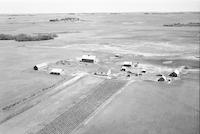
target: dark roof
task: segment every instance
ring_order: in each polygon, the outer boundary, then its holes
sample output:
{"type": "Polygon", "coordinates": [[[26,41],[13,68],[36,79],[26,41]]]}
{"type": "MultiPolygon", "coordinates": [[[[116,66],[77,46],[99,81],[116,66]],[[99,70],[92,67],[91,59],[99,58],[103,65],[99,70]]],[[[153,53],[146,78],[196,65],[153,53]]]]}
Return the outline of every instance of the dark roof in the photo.
{"type": "Polygon", "coordinates": [[[178,77],[178,74],[174,72],[173,71],[170,75],[169,73],[169,76],[174,77],[178,77]]]}

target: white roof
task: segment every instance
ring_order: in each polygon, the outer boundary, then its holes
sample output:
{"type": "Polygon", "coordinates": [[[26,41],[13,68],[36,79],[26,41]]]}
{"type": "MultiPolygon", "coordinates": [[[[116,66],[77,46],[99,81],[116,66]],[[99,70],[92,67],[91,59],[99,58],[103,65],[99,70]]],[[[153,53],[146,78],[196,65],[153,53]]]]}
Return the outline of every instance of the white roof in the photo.
{"type": "Polygon", "coordinates": [[[57,68],[53,68],[53,70],[52,68],[50,72],[59,73],[61,73],[65,70],[57,68]]]}
{"type": "Polygon", "coordinates": [[[130,61],[125,61],[124,60],[123,65],[132,65],[132,62],[130,61]]]}
{"type": "Polygon", "coordinates": [[[40,63],[42,64],[38,64],[36,65],[38,68],[47,66],[49,64],[45,63],[40,63]]]}
{"type": "Polygon", "coordinates": [[[96,58],[96,56],[90,55],[84,55],[83,54],[82,59],[90,59],[95,60],[96,58]]]}
{"type": "Polygon", "coordinates": [[[177,74],[181,73],[178,71],[180,70],[178,70],[173,71],[177,74]]]}
{"type": "Polygon", "coordinates": [[[146,71],[146,69],[142,68],[141,71],[146,71]]]}
{"type": "Polygon", "coordinates": [[[127,67],[123,66],[122,65],[121,69],[127,69],[127,67]]]}
{"type": "Polygon", "coordinates": [[[163,75],[161,77],[165,79],[166,80],[168,79],[163,75]]]}
{"type": "Polygon", "coordinates": [[[120,54],[115,54],[115,56],[120,56],[120,54]]]}

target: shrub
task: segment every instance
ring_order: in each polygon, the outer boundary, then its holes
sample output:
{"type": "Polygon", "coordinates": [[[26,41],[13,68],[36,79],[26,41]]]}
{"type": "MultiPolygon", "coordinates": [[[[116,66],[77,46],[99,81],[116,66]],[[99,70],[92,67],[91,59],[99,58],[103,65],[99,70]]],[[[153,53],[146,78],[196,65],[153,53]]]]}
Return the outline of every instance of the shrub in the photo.
{"type": "Polygon", "coordinates": [[[0,34],[0,40],[13,40],[15,38],[11,35],[7,34],[0,34]]]}
{"type": "Polygon", "coordinates": [[[53,39],[58,36],[55,34],[49,33],[51,34],[42,34],[34,35],[30,36],[32,35],[23,34],[19,34],[14,36],[12,35],[0,34],[0,40],[13,40],[21,42],[22,41],[36,41],[49,40],[53,39]]]}

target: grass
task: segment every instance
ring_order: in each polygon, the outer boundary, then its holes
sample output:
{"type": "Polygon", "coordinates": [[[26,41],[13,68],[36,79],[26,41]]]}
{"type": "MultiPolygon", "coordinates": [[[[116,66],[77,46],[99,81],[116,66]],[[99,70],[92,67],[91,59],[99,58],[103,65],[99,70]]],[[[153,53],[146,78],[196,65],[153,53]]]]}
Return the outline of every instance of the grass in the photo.
{"type": "Polygon", "coordinates": [[[19,42],[24,41],[37,41],[48,40],[55,39],[53,38],[57,37],[57,35],[52,33],[48,33],[50,34],[40,34],[34,35],[20,34],[16,35],[4,34],[0,34],[0,40],[14,40],[19,42]]]}

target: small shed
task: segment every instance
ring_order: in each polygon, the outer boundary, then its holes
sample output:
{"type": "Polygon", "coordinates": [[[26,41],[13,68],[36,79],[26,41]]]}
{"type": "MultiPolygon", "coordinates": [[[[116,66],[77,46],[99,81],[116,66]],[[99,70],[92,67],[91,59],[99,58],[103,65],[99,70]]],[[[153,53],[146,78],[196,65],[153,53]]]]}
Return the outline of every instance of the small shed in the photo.
{"type": "Polygon", "coordinates": [[[51,68],[50,74],[59,75],[60,75],[64,74],[64,70],[59,68],[53,68],[52,70],[51,68]]]}
{"type": "Polygon", "coordinates": [[[126,61],[122,63],[124,64],[121,66],[130,67],[132,66],[132,62],[130,61],[126,61]]]}
{"type": "Polygon", "coordinates": [[[162,75],[158,80],[159,82],[166,81],[167,81],[167,78],[166,77],[162,75]]]}
{"type": "Polygon", "coordinates": [[[40,70],[45,68],[49,65],[46,63],[40,63],[42,64],[38,64],[33,67],[34,70],[40,70]]]}
{"type": "Polygon", "coordinates": [[[171,77],[179,77],[177,76],[181,73],[177,70],[176,70],[170,74],[168,75],[171,77]]]}
{"type": "Polygon", "coordinates": [[[82,63],[83,62],[93,63],[96,62],[96,56],[90,55],[83,55],[81,59],[82,63]]]}

